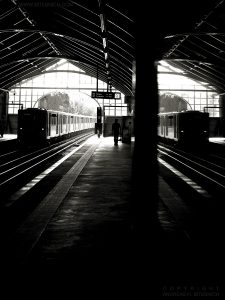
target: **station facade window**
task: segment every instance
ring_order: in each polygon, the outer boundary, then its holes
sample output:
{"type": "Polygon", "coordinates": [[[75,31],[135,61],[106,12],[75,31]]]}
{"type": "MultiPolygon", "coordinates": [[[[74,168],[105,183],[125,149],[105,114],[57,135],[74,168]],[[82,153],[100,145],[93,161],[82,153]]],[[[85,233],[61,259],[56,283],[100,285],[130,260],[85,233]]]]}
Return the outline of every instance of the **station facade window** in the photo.
{"type": "MultiPolygon", "coordinates": [[[[107,114],[120,116],[121,115],[126,115],[127,110],[127,106],[124,102],[124,97],[123,93],[121,99],[91,99],[91,91],[96,90],[96,78],[89,76],[82,70],[63,59],[47,68],[41,75],[28,79],[22,81],[11,89],[9,93],[9,101],[8,114],[17,114],[20,106],[24,108],[38,107],[38,100],[48,94],[58,91],[68,93],[73,98],[79,97],[85,100],[97,102],[96,105],[102,107],[105,105],[117,105],[120,107],[107,110],[107,114]],[[122,104],[126,108],[121,108],[122,104]]],[[[106,91],[108,87],[106,83],[98,79],[98,87],[99,91],[106,91]]],[[[113,88],[112,92],[119,92],[113,88]]]]}
{"type": "Polygon", "coordinates": [[[201,83],[193,80],[184,75],[183,71],[170,65],[170,64],[162,60],[158,66],[158,86],[159,92],[162,96],[162,94],[171,93],[180,97],[184,99],[190,106],[191,110],[197,110],[209,112],[209,117],[219,117],[219,96],[214,87],[213,87],[208,84],[203,82],[201,83]]]}

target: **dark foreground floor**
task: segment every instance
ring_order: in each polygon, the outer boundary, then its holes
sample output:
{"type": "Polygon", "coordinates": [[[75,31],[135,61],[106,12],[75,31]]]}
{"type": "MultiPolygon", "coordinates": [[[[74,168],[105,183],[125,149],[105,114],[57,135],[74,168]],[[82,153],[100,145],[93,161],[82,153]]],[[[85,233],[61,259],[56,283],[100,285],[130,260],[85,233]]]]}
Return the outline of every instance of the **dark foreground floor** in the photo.
{"type": "MultiPolygon", "coordinates": [[[[130,213],[131,185],[131,171],[133,148],[133,143],[114,146],[111,138],[106,138],[99,140],[94,137],[89,143],[96,143],[96,148],[93,154],[69,190],[41,237],[39,241],[28,257],[22,262],[15,260],[17,248],[10,249],[8,260],[1,256],[3,277],[2,286],[7,288],[9,293],[17,291],[33,296],[40,293],[42,297],[60,295],[65,299],[76,299],[79,291],[84,298],[86,293],[93,297],[97,294],[102,296],[106,299],[113,297],[144,299],[155,296],[203,296],[203,294],[218,296],[222,294],[223,248],[217,239],[204,243],[196,241],[193,243],[184,236],[170,218],[160,201],[158,209],[158,219],[140,221],[141,226],[135,227],[130,213]],[[32,294],[27,293],[32,288],[32,294]]],[[[26,242],[27,236],[20,235],[20,245],[26,242]]],[[[61,190],[65,187],[58,185],[61,190]]]]}

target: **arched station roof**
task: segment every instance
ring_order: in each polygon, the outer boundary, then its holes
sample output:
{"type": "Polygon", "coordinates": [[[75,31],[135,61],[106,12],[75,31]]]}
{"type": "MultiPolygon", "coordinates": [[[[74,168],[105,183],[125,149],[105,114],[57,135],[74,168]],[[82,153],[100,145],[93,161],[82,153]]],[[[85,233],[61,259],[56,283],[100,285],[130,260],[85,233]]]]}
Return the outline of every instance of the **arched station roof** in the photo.
{"type": "Polygon", "coordinates": [[[118,8],[113,1],[82,0],[70,1],[32,1],[2,0],[0,3],[1,7],[0,24],[0,88],[7,89],[14,84],[21,80],[38,74],[51,64],[61,58],[65,58],[75,65],[82,69],[89,75],[96,77],[98,71],[98,78],[119,90],[127,95],[132,95],[132,66],[135,54],[134,45],[134,37],[133,32],[134,22],[128,12],[122,8],[118,8]]]}
{"type": "MultiPolygon", "coordinates": [[[[0,89],[6,90],[22,80],[39,74],[47,67],[64,57],[90,75],[96,77],[98,71],[99,79],[106,82],[126,95],[132,95],[132,84],[133,64],[136,54],[136,35],[141,32],[143,38],[143,53],[147,60],[150,53],[145,53],[145,43],[151,43],[151,33],[156,32],[158,45],[154,45],[157,51],[157,60],[165,59],[174,66],[183,69],[189,77],[198,81],[207,82],[215,87],[219,93],[225,92],[225,5],[224,0],[199,0],[179,1],[175,0],[167,1],[158,0],[155,5],[148,1],[108,0],[74,0],[58,1],[48,0],[44,1],[24,0],[0,0],[0,89]],[[142,11],[147,9],[151,12],[151,16],[155,15],[156,21],[150,21],[148,29],[148,20],[145,21],[145,29],[138,25],[142,15],[142,11]]],[[[146,10],[144,16],[146,18],[146,10]]]]}

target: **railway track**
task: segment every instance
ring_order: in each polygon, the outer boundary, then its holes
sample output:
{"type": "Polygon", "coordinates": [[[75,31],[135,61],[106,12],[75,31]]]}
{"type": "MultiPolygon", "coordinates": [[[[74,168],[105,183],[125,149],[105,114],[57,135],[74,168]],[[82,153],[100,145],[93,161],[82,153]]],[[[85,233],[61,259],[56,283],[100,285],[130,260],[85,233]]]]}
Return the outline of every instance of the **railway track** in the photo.
{"type": "Polygon", "coordinates": [[[47,225],[58,208],[63,201],[67,193],[95,150],[101,140],[94,137],[89,139],[93,134],[78,136],[74,141],[68,141],[64,144],[54,147],[55,151],[59,151],[58,146],[62,147],[61,157],[57,157],[57,161],[52,164],[51,166],[40,173],[29,182],[7,198],[5,205],[2,205],[0,212],[0,230],[1,242],[3,246],[1,249],[1,257],[5,257],[6,261],[13,264],[22,263],[24,259],[26,260],[29,254],[38,242],[47,225]],[[60,169],[56,167],[60,165],[60,169]]]}
{"type": "MultiPolygon", "coordinates": [[[[45,148],[37,149],[31,149],[28,151],[13,151],[0,157],[0,191],[1,195],[0,206],[0,223],[1,227],[0,231],[7,235],[12,231],[31,213],[44,197],[54,186],[64,174],[51,175],[55,169],[73,154],[76,150],[80,148],[87,139],[93,135],[93,133],[85,133],[77,136],[69,140],[64,141],[45,148]]],[[[70,166],[71,163],[65,164],[65,173],[70,166]]],[[[83,154],[81,151],[76,157],[77,161],[83,154]]]]}
{"type": "Polygon", "coordinates": [[[4,193],[4,198],[13,193],[17,189],[24,185],[25,183],[30,181],[33,176],[38,174],[41,170],[54,161],[65,152],[72,147],[77,147],[83,141],[93,134],[83,134],[71,139],[66,141],[55,144],[49,147],[38,149],[33,148],[29,152],[19,151],[14,151],[4,155],[0,156],[0,190],[3,195],[4,193]]]}
{"type": "Polygon", "coordinates": [[[210,153],[204,152],[187,152],[173,147],[162,145],[158,145],[159,174],[178,197],[170,198],[167,204],[170,211],[173,206],[174,210],[179,212],[174,214],[175,219],[179,219],[186,225],[182,225],[184,230],[190,237],[191,240],[195,240],[199,244],[204,244],[210,240],[216,243],[221,240],[221,235],[223,235],[224,221],[223,213],[224,211],[225,173],[225,161],[223,157],[210,153]]]}
{"type": "MultiPolygon", "coordinates": [[[[158,147],[159,159],[158,157],[160,163],[163,164],[175,172],[180,170],[180,174],[179,174],[180,178],[188,178],[195,183],[199,190],[197,191],[201,193],[201,189],[206,191],[205,196],[207,193],[213,196],[219,196],[225,192],[225,158],[214,155],[205,153],[191,153],[177,149],[172,147],[159,145],[158,147]],[[184,176],[181,175],[182,173],[184,176]]],[[[192,186],[194,189],[194,184],[192,186]]]]}

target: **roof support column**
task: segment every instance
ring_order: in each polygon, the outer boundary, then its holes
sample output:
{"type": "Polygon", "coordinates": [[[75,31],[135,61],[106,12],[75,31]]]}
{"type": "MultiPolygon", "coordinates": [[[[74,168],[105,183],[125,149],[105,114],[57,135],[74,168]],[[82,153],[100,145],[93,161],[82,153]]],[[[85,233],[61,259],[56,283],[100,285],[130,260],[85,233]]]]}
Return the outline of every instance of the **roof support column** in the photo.
{"type": "Polygon", "coordinates": [[[220,114],[220,123],[222,136],[225,137],[225,94],[223,94],[219,96],[219,103],[220,111],[219,116],[220,114]]]}
{"type": "MultiPolygon", "coordinates": [[[[145,267],[148,274],[148,278],[152,278],[150,284],[154,287],[153,279],[157,281],[158,255],[159,245],[159,234],[160,228],[158,220],[158,174],[157,151],[157,124],[158,102],[157,68],[156,68],[158,37],[157,32],[157,28],[153,21],[153,15],[160,16],[159,12],[147,7],[147,3],[142,5],[136,4],[138,13],[138,17],[136,25],[136,62],[135,60],[136,77],[133,81],[135,85],[135,105],[134,120],[135,142],[133,161],[133,174],[131,212],[134,224],[134,233],[135,245],[137,245],[137,254],[140,260],[139,264],[145,267]]],[[[143,274],[147,273],[142,269],[143,274]]]]}
{"type": "Polygon", "coordinates": [[[4,91],[0,93],[0,118],[1,126],[6,129],[7,121],[8,110],[7,110],[9,95],[9,93],[4,91]]]}
{"type": "MultiPolygon", "coordinates": [[[[158,202],[157,197],[157,184],[158,180],[157,163],[157,124],[158,102],[157,77],[157,73],[154,56],[151,56],[151,52],[148,52],[148,60],[142,52],[144,48],[140,46],[138,46],[136,61],[136,78],[135,101],[135,144],[133,172],[134,186],[135,187],[133,209],[137,223],[136,222],[137,229],[144,231],[153,229],[153,225],[157,225],[157,206],[158,202]]],[[[144,41],[139,40],[140,43],[144,41]]],[[[147,50],[145,45],[145,51],[147,50]]]]}

